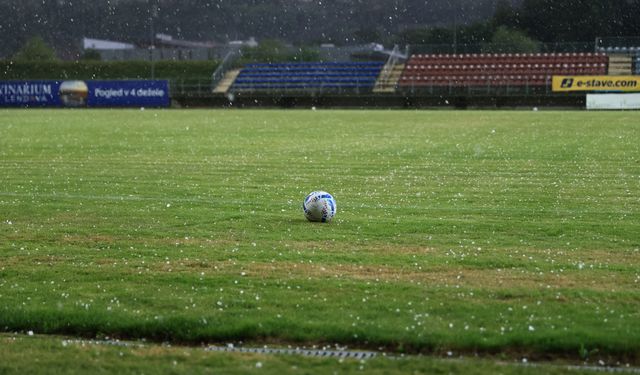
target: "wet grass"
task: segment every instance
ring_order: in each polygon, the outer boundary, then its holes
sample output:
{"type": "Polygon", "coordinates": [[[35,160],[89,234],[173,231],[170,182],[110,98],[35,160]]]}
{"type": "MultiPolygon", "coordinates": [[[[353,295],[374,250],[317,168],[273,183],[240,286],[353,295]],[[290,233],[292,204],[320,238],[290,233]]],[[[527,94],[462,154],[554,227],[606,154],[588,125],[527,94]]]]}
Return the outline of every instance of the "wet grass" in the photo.
{"type": "Polygon", "coordinates": [[[61,336],[55,336],[0,334],[0,350],[3,360],[0,364],[0,371],[4,374],[32,373],[43,374],[61,374],[111,373],[126,374],[155,373],[186,374],[205,373],[242,374],[325,374],[330,373],[351,374],[497,374],[563,374],[569,372],[573,374],[591,374],[603,368],[579,366],[562,361],[541,364],[504,358],[479,358],[460,356],[441,358],[422,356],[377,356],[369,359],[307,357],[298,355],[277,355],[231,352],[223,353],[211,351],[206,347],[183,346],[142,342],[80,340],[61,336]]]}
{"type": "Polygon", "coordinates": [[[640,133],[636,112],[470,112],[326,111],[167,111],[150,109],[114,111],[1,110],[0,137],[0,330],[101,337],[143,338],[178,343],[253,342],[322,343],[414,353],[473,352],[544,358],[562,357],[637,363],[640,359],[640,133]],[[316,188],[331,192],[339,202],[337,218],[329,226],[306,223],[299,207],[305,195],[316,188]]]}
{"type": "Polygon", "coordinates": [[[453,373],[476,374],[498,373],[505,374],[560,374],[564,373],[579,374],[593,374],[587,369],[576,368],[565,362],[541,365],[524,363],[511,360],[491,360],[468,357],[457,357],[445,359],[426,357],[405,357],[389,358],[381,356],[364,360],[257,354],[251,353],[223,353],[206,351],[204,347],[182,347],[168,344],[162,345],[144,342],[110,342],[72,339],[67,337],[0,334],[0,372],[7,374],[35,373],[40,374],[75,374],[98,373],[137,374],[143,373],[166,374],[220,374],[289,374],[321,374],[337,372],[341,374],[363,373],[370,374],[436,374],[453,373]]]}

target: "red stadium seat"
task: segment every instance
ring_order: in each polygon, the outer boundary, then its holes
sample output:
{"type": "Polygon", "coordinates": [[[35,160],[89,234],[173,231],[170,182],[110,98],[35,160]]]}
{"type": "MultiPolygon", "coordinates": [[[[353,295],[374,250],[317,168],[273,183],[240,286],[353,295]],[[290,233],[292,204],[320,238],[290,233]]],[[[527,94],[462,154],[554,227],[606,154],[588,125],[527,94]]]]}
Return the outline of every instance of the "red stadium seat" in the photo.
{"type": "Polygon", "coordinates": [[[608,56],[603,53],[534,53],[464,54],[412,55],[399,81],[400,86],[415,86],[418,82],[424,86],[441,86],[464,87],[484,85],[499,86],[549,86],[552,75],[575,75],[606,74],[608,62],[608,56]]]}

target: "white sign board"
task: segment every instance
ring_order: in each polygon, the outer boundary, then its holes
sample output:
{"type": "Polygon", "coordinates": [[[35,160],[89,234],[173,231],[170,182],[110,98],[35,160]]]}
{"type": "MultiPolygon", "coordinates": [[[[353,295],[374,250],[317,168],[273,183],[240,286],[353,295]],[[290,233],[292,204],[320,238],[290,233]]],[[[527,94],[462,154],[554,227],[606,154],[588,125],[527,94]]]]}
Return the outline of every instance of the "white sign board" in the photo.
{"type": "Polygon", "coordinates": [[[635,109],[640,109],[640,94],[587,94],[586,106],[588,110],[612,110],[635,109]]]}

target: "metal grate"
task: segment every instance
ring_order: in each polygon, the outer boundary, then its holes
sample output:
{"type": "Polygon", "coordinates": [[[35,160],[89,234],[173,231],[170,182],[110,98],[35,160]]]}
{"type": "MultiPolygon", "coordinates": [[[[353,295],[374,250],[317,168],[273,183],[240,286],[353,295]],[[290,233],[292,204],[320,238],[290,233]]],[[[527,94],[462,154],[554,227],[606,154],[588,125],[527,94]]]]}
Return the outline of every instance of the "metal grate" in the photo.
{"type": "Polygon", "coordinates": [[[334,358],[370,359],[380,354],[376,352],[366,351],[331,350],[317,349],[302,349],[298,348],[292,349],[266,348],[251,348],[228,346],[210,346],[205,348],[206,351],[221,352],[255,353],[260,354],[272,354],[293,355],[297,355],[313,357],[334,358]]]}

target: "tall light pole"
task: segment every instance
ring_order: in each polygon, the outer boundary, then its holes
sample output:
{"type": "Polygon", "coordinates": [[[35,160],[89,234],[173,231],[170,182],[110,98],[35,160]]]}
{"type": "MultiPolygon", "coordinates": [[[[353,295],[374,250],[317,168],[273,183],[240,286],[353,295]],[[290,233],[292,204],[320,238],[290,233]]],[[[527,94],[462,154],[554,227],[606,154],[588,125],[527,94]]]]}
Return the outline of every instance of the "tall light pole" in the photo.
{"type": "Polygon", "coordinates": [[[457,14],[458,13],[454,12],[454,21],[453,40],[453,53],[456,54],[457,54],[457,27],[458,29],[457,20],[457,14]]]}
{"type": "Polygon", "coordinates": [[[151,78],[155,80],[155,63],[154,59],[155,41],[154,23],[154,19],[157,15],[157,3],[153,0],[148,0],[149,6],[149,20],[150,40],[150,44],[149,48],[150,52],[151,70],[151,78]]]}

